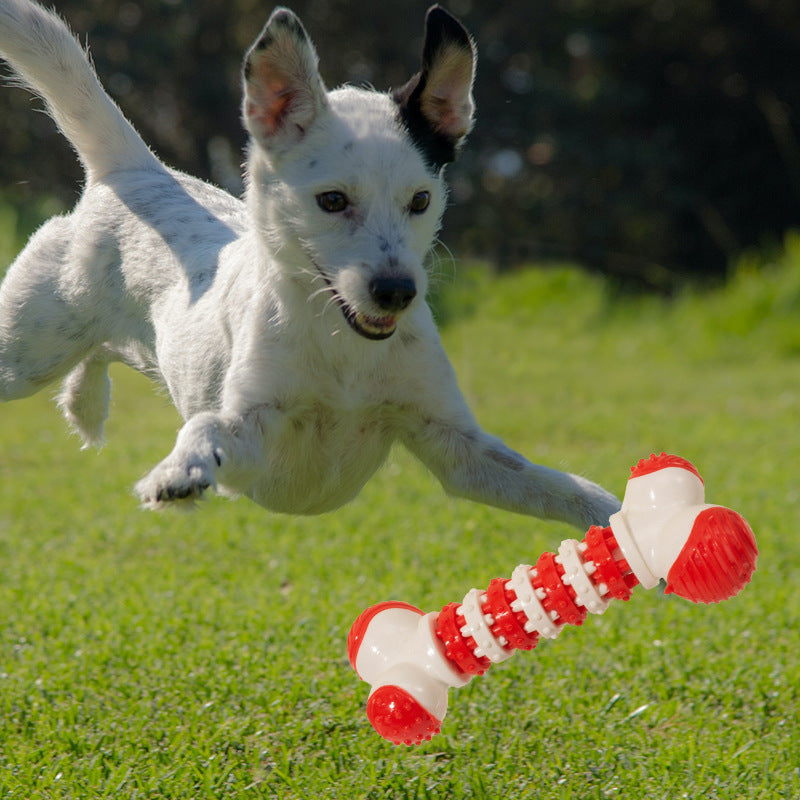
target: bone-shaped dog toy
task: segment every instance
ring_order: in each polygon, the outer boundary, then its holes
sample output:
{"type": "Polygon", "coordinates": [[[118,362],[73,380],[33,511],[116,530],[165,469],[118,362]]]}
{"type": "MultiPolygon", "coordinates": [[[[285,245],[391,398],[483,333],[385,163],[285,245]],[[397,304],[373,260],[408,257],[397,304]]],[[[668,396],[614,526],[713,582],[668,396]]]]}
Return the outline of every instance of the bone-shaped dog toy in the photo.
{"type": "Polygon", "coordinates": [[[621,510],[610,518],[610,527],[592,527],[581,542],[571,539],[563,541],[557,553],[544,553],[534,566],[518,565],[510,579],[494,579],[485,591],[470,590],[461,603],[450,603],[439,612],[425,613],[402,601],[381,603],[363,612],[353,624],[348,640],[348,654],[353,668],[372,688],[367,705],[367,715],[378,734],[397,744],[419,744],[439,732],[447,708],[449,687],[461,687],[492,665],[510,657],[515,649],[533,649],[540,637],[556,638],[566,624],[581,625],[588,612],[602,614],[612,598],[627,600],[637,583],[648,589],[665,579],[666,590],[694,602],[713,603],[734,596],[751,580],[758,553],[752,530],[740,515],[724,507],[704,504],[704,483],[694,466],[683,458],[663,454],[641,461],[632,468],[621,510]]]}

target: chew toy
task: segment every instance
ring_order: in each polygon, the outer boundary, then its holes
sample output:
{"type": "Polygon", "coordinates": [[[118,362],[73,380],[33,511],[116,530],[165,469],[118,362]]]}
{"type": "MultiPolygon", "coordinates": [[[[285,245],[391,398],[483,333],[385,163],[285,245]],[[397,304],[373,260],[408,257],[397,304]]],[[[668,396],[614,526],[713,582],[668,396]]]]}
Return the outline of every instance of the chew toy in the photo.
{"type": "Polygon", "coordinates": [[[509,579],[494,579],[484,591],[472,589],[460,603],[449,603],[439,612],[425,613],[403,602],[383,602],[364,611],[352,626],[347,642],[349,660],[358,675],[372,686],[367,705],[367,714],[377,733],[395,744],[419,744],[439,732],[447,708],[449,687],[459,687],[512,655],[515,649],[531,650],[541,637],[555,639],[567,624],[581,625],[588,613],[602,614],[612,599],[628,600],[637,583],[648,589],[665,579],[667,591],[697,603],[715,603],[736,595],[751,579],[758,553],[754,536],[745,519],[730,509],[704,503],[704,483],[694,466],[682,458],[661,453],[639,462],[631,471],[621,510],[610,518],[610,527],[591,527],[583,540],[565,539],[556,553],[544,553],[533,566],[520,564],[509,579]]]}

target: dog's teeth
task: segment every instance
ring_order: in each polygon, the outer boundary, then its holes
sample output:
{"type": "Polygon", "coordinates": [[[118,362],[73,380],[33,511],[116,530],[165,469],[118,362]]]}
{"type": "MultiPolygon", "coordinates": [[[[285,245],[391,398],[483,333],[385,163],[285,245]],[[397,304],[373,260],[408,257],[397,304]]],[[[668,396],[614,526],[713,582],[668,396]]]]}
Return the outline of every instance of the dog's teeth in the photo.
{"type": "Polygon", "coordinates": [[[356,318],[357,324],[366,331],[373,334],[381,334],[386,333],[394,329],[396,325],[396,320],[394,317],[376,318],[369,317],[363,314],[359,313],[356,318]]]}

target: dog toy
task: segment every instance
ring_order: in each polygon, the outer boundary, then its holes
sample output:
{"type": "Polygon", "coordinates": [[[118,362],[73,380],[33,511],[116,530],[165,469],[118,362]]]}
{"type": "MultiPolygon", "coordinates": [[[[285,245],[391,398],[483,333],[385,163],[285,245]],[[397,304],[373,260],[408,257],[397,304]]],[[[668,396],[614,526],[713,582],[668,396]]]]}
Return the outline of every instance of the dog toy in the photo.
{"type": "Polygon", "coordinates": [[[639,462],[631,471],[621,510],[610,518],[610,527],[591,527],[581,543],[571,538],[562,542],[557,553],[544,553],[533,566],[520,564],[509,579],[493,579],[485,591],[470,590],[461,603],[450,603],[440,611],[427,614],[404,602],[385,602],[369,608],[356,619],[348,637],[348,657],[357,674],[372,686],[366,713],[377,733],[395,744],[419,744],[439,732],[447,708],[449,687],[461,687],[492,665],[508,659],[515,649],[533,650],[540,637],[555,639],[567,624],[581,625],[588,613],[603,614],[612,599],[628,600],[637,583],[648,589],[666,580],[666,591],[697,603],[715,603],[736,595],[751,579],[758,553],[752,530],[739,514],[724,507],[705,504],[703,479],[691,463],[679,457],[661,453],[639,462]]]}

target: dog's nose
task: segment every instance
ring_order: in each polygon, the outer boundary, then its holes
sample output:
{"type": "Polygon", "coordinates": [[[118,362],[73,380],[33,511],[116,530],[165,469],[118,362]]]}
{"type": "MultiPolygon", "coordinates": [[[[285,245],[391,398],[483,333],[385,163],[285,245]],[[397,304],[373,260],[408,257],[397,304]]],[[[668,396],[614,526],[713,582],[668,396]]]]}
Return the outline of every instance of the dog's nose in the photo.
{"type": "Polygon", "coordinates": [[[375,277],[370,281],[369,290],[372,297],[382,310],[390,312],[397,312],[406,309],[418,293],[413,279],[406,277],[375,277]]]}

